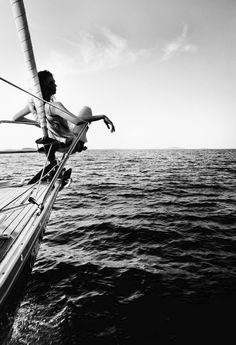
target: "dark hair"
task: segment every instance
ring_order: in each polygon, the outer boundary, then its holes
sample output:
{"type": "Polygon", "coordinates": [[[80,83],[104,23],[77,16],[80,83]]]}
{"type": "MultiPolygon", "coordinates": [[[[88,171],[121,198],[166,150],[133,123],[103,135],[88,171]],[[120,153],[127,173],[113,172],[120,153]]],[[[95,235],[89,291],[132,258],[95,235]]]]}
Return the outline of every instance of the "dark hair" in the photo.
{"type": "Polygon", "coordinates": [[[43,71],[38,72],[38,76],[40,85],[43,98],[44,99],[49,102],[52,95],[51,89],[47,86],[46,85],[47,78],[53,76],[53,74],[47,70],[43,70],[43,71]]]}

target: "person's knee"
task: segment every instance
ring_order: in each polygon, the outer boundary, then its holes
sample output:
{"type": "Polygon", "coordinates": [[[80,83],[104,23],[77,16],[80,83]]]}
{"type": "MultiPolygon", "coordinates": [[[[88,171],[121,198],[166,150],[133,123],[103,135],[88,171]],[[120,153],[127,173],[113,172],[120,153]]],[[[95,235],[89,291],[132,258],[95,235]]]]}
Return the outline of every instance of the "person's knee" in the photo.
{"type": "Polygon", "coordinates": [[[92,109],[90,107],[86,106],[84,106],[81,110],[79,114],[79,116],[83,116],[90,117],[92,116],[92,109]]]}

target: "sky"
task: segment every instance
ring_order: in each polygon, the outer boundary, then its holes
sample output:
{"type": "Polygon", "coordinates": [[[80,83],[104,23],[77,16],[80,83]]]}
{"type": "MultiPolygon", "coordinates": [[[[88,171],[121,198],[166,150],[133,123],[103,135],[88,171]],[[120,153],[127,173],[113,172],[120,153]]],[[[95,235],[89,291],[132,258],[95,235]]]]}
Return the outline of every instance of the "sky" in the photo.
{"type": "MultiPolygon", "coordinates": [[[[25,0],[24,2],[38,70],[49,69],[53,74],[58,87],[56,96],[72,113],[77,114],[84,105],[91,106],[94,115],[105,114],[115,123],[116,133],[110,133],[102,121],[93,123],[90,127],[88,135],[88,149],[157,149],[178,147],[185,148],[236,148],[236,87],[236,46],[235,42],[236,22],[236,0],[25,0]]],[[[0,42],[1,46],[0,59],[0,76],[28,90],[29,84],[26,67],[17,34],[9,0],[0,0],[0,42]]],[[[41,130],[35,127],[22,125],[6,125],[0,124],[0,150],[10,148],[36,147],[35,140],[41,136],[41,130]]],[[[26,105],[29,97],[22,92],[0,81],[1,106],[0,119],[10,120],[16,112],[26,105]]]]}

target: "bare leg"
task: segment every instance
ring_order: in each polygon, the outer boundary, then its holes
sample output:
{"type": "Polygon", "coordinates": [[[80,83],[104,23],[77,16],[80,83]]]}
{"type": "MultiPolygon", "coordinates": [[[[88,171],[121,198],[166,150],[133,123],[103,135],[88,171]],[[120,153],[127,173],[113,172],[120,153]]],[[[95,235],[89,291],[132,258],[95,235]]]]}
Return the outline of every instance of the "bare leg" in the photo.
{"type": "MultiPolygon", "coordinates": [[[[81,120],[88,121],[89,121],[89,120],[92,116],[92,112],[91,108],[90,108],[86,106],[82,108],[77,117],[81,120]]],[[[84,126],[85,125],[77,125],[77,126],[75,125],[73,129],[74,134],[75,133],[79,133],[84,126]]],[[[83,141],[85,142],[88,140],[83,141]]],[[[83,140],[82,138],[81,140],[83,140]]],[[[86,135],[85,136],[86,138],[86,135]]]]}
{"type": "MultiPolygon", "coordinates": [[[[73,132],[77,134],[82,133],[81,137],[77,145],[76,150],[78,152],[80,152],[87,149],[84,145],[85,142],[87,142],[87,139],[86,134],[87,130],[82,130],[84,129],[84,125],[75,125],[73,129],[73,132]]],[[[82,108],[78,115],[78,119],[79,118],[82,120],[89,121],[89,117],[90,119],[92,116],[92,109],[86,106],[82,108]]]]}

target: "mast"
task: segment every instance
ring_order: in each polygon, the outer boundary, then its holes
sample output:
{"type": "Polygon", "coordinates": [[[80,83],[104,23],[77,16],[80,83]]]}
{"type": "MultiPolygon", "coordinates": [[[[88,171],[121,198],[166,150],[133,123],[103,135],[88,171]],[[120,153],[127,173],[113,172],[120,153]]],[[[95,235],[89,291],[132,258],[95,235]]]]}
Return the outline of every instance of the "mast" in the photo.
{"type": "MultiPolygon", "coordinates": [[[[32,89],[34,94],[40,98],[42,98],[42,94],[39,82],[34,54],[28,24],[24,5],[23,0],[10,0],[12,10],[18,34],[23,52],[27,70],[28,71],[32,89]]],[[[47,127],[44,106],[44,101],[37,99],[34,101],[37,113],[43,133],[43,137],[46,138],[48,137],[47,127]]]]}

